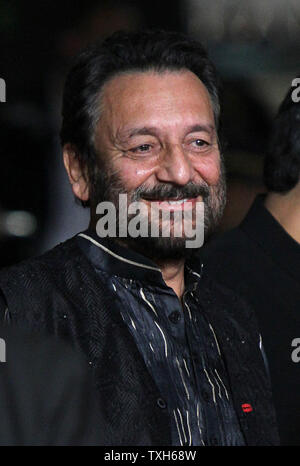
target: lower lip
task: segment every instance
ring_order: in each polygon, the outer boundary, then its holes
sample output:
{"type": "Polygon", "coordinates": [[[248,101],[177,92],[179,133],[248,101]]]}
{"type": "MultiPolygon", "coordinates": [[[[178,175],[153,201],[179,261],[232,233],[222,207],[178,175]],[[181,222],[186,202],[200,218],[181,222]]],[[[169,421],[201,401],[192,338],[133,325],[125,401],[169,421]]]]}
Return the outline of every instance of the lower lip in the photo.
{"type": "Polygon", "coordinates": [[[199,199],[197,198],[194,198],[190,199],[186,200],[188,201],[183,202],[180,204],[169,204],[168,202],[164,201],[146,201],[147,203],[160,209],[172,211],[185,210],[193,209],[199,199]]]}

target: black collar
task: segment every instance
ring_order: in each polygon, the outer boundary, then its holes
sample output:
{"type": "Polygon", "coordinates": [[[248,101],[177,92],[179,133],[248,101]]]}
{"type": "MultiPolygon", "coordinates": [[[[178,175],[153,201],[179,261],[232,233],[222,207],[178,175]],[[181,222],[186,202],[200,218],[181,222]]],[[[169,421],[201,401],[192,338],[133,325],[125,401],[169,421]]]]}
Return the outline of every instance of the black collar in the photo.
{"type": "Polygon", "coordinates": [[[284,229],[265,207],[264,202],[266,195],[260,194],[256,198],[246,217],[241,223],[240,228],[268,254],[272,259],[276,263],[295,279],[299,282],[300,276],[300,246],[284,229]]]}
{"type": "MultiPolygon", "coordinates": [[[[166,287],[161,271],[156,264],[146,257],[133,250],[119,244],[111,238],[99,238],[93,230],[89,229],[77,235],[78,241],[81,248],[92,264],[95,269],[103,271],[110,275],[115,275],[122,278],[134,280],[155,286],[166,287]]],[[[198,282],[201,277],[201,273],[196,272],[186,265],[185,270],[185,291],[194,290],[198,282]]]]}

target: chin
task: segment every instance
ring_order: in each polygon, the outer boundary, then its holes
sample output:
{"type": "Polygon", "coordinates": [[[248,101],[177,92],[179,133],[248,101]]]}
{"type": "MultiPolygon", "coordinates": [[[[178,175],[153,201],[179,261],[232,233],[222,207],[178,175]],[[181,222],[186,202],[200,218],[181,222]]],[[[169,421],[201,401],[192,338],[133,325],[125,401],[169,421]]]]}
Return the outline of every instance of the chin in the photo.
{"type": "Polygon", "coordinates": [[[133,239],[127,239],[126,242],[128,246],[137,252],[142,254],[155,262],[158,262],[170,260],[179,260],[186,259],[192,256],[196,249],[186,247],[186,238],[155,237],[138,237],[133,239]]]}

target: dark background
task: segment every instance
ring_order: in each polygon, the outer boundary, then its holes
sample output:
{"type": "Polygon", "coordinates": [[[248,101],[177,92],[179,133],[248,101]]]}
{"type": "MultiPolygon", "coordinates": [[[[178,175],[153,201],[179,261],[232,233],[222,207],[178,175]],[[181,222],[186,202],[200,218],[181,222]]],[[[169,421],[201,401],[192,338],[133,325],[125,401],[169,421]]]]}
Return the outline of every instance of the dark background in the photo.
{"type": "Polygon", "coordinates": [[[152,27],[184,31],[203,41],[224,82],[224,127],[227,143],[225,154],[228,183],[228,203],[220,231],[230,228],[240,222],[257,192],[265,190],[261,179],[263,159],[273,117],[293,78],[300,74],[300,0],[235,0],[93,1],[13,1],[0,2],[0,77],[6,81],[6,102],[0,102],[0,154],[1,160],[0,207],[0,266],[7,265],[27,257],[38,254],[86,227],[89,213],[75,204],[62,164],[58,135],[60,123],[61,93],[64,79],[71,57],[93,39],[104,37],[119,29],[140,29],[152,27]]]}

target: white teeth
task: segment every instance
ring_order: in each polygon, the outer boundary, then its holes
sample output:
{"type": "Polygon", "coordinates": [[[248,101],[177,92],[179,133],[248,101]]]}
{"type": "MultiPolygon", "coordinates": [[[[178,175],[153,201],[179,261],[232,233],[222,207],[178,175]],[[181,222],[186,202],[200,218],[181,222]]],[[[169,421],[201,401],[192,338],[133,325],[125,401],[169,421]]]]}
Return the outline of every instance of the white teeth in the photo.
{"type": "Polygon", "coordinates": [[[176,205],[181,204],[182,204],[186,201],[188,200],[186,199],[180,199],[182,200],[174,201],[168,201],[167,200],[168,204],[174,205],[172,204],[178,204],[176,205]]]}

